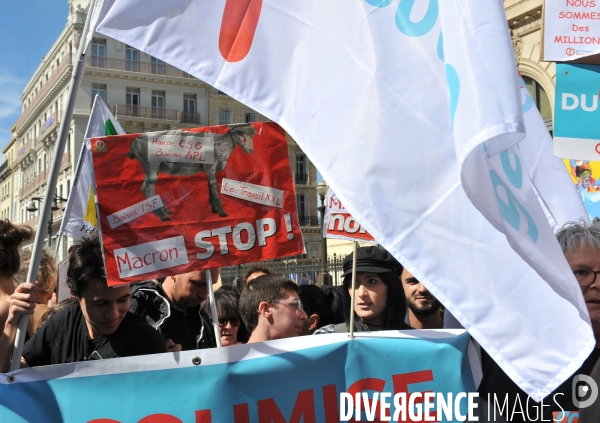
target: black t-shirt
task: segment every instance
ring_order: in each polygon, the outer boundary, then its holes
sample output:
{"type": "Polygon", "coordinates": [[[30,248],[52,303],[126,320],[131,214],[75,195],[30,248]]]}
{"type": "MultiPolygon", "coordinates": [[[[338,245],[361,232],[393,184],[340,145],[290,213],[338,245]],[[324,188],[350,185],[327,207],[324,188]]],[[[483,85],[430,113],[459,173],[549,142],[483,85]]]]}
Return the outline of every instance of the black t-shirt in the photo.
{"type": "Polygon", "coordinates": [[[108,358],[105,351],[114,351],[113,357],[124,357],[167,352],[164,338],[141,318],[128,312],[116,331],[112,334],[106,336],[102,335],[93,339],[88,339],[88,332],[86,322],[79,305],[77,304],[59,312],[51,317],[34,335],[24,346],[23,357],[30,367],[84,361],[90,359],[90,355],[96,351],[94,358],[108,358]]]}

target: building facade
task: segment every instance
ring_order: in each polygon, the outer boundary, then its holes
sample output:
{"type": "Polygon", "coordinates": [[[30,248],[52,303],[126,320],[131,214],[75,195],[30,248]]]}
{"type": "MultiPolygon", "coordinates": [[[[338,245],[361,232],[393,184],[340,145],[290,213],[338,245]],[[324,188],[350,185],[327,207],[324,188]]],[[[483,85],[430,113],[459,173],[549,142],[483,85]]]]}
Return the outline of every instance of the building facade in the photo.
{"type": "MultiPolygon", "coordinates": [[[[113,39],[97,34],[90,45],[84,73],[76,100],[73,118],[68,124],[69,130],[64,155],[61,159],[56,194],[59,198],[68,198],[74,174],[95,95],[102,97],[125,131],[131,133],[178,129],[230,123],[262,121],[266,118],[190,75],[151,56],[113,39]]],[[[0,168],[0,217],[37,228],[40,205],[39,199],[44,196],[51,163],[75,61],[90,0],[68,0],[70,9],[67,24],[25,87],[21,99],[22,106],[21,115],[11,129],[12,139],[3,151],[4,161],[0,168]],[[32,202],[38,210],[30,213],[32,202]]],[[[292,171],[298,184],[299,214],[306,237],[307,254],[315,257],[319,255],[319,240],[313,240],[313,226],[317,225],[316,170],[289,136],[288,146],[292,171]]],[[[49,229],[52,234],[52,247],[57,249],[59,258],[64,257],[72,240],[63,238],[60,245],[56,245],[64,204],[59,202],[59,210],[55,211],[49,229]]]]}
{"type": "Polygon", "coordinates": [[[546,62],[542,60],[542,40],[543,0],[505,0],[504,4],[508,25],[511,33],[517,66],[551,134],[553,134],[553,117],[556,74],[556,64],[552,62],[546,62]]]}

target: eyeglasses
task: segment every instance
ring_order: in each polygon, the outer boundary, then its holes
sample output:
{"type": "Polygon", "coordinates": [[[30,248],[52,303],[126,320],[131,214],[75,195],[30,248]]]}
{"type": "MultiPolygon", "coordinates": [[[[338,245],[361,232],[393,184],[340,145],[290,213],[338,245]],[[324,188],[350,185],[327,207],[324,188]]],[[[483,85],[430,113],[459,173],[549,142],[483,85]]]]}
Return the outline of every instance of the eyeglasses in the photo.
{"type": "Polygon", "coordinates": [[[600,271],[594,271],[590,269],[584,268],[573,270],[573,272],[579,284],[582,288],[586,288],[594,284],[597,275],[600,274],[600,271]]]}
{"type": "Polygon", "coordinates": [[[222,318],[218,319],[219,325],[219,327],[226,327],[228,322],[229,323],[230,323],[232,327],[239,327],[240,325],[240,319],[236,317],[231,317],[233,318],[222,318]]]}
{"type": "Polygon", "coordinates": [[[268,302],[271,303],[280,303],[288,305],[291,309],[295,311],[304,310],[303,304],[302,303],[299,299],[296,299],[292,300],[275,300],[268,302]]]}

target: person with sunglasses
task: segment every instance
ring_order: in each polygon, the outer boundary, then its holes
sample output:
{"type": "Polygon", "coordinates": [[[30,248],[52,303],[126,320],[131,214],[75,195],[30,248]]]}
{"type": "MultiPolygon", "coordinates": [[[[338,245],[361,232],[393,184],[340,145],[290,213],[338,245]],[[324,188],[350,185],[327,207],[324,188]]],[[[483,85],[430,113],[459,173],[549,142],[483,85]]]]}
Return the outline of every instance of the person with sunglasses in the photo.
{"type": "Polygon", "coordinates": [[[302,333],[303,327],[307,317],[298,295],[298,285],[285,277],[270,275],[265,275],[252,280],[242,292],[240,300],[240,313],[247,328],[251,333],[248,343],[252,343],[298,336],[302,333]]]}
{"type": "MultiPolygon", "coordinates": [[[[221,338],[222,346],[227,346],[245,343],[248,339],[248,334],[239,312],[239,292],[227,290],[220,287],[214,294],[217,310],[220,334],[221,338]]],[[[202,309],[208,316],[212,316],[210,304],[210,300],[206,300],[202,305],[202,309]]]]}

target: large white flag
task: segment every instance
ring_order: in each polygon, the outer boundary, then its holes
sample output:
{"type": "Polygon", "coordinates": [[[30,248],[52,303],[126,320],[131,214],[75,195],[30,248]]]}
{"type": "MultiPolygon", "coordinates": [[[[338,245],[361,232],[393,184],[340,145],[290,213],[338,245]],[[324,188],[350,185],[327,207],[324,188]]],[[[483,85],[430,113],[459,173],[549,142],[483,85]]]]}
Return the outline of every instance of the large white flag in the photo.
{"type": "Polygon", "coordinates": [[[144,51],[198,77],[281,124],[307,153],[352,215],[438,297],[522,389],[538,399],[555,388],[579,367],[595,345],[583,297],[549,226],[526,167],[539,162],[516,144],[524,137],[523,104],[502,2],[495,0],[464,1],[410,0],[174,0],[167,2],[140,0],[99,0],[93,29],[144,51]]]}
{"type": "MultiPolygon", "coordinates": [[[[72,185],[65,210],[59,233],[78,239],[83,239],[97,230],[98,224],[96,215],[95,196],[92,174],[91,158],[83,142],[72,185]]],[[[96,96],[94,102],[85,135],[85,139],[110,135],[124,134],[125,133],[100,96],[96,96]]]]}

